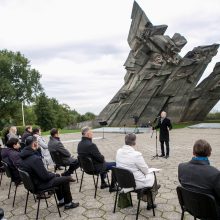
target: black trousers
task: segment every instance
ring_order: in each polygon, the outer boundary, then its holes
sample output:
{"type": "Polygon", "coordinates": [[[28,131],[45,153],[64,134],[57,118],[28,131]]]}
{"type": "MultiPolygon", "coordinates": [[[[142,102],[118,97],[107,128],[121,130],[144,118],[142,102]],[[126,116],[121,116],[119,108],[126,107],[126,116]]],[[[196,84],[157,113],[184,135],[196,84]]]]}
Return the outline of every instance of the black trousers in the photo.
{"type": "Polygon", "coordinates": [[[64,198],[64,203],[66,204],[72,202],[72,197],[70,189],[69,178],[70,177],[61,176],[63,177],[55,177],[54,181],[52,186],[54,187],[58,187],[56,191],[56,193],[58,200],[60,200],[64,198]]]}
{"type": "Polygon", "coordinates": [[[169,141],[164,141],[160,141],[161,145],[161,154],[165,156],[164,147],[164,142],[165,142],[166,148],[166,155],[170,156],[169,155],[169,141]]]}
{"type": "Polygon", "coordinates": [[[72,160],[70,164],[68,164],[69,168],[67,171],[68,174],[73,174],[74,171],[79,168],[79,163],[77,159],[73,161],[72,160]]]}
{"type": "Polygon", "coordinates": [[[63,176],[59,177],[55,177],[47,183],[46,184],[42,184],[36,188],[40,189],[38,190],[43,190],[52,187],[57,187],[56,192],[56,193],[58,200],[64,199],[65,204],[72,202],[72,197],[70,189],[69,181],[69,177],[67,176],[63,176]]]}

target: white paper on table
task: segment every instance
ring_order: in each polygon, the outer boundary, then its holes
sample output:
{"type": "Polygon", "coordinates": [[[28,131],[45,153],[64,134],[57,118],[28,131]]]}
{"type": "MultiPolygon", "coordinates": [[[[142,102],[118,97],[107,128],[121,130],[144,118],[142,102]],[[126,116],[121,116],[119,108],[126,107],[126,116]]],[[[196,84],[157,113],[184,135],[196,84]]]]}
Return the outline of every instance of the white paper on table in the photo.
{"type": "Polygon", "coordinates": [[[161,170],[162,169],[154,168],[148,168],[148,173],[157,172],[161,170]]]}

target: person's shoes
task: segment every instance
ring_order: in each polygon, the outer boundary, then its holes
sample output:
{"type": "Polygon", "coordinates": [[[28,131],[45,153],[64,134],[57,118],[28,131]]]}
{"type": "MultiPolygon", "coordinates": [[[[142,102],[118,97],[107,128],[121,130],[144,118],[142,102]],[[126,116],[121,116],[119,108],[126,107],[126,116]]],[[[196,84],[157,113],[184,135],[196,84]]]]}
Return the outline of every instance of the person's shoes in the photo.
{"type": "Polygon", "coordinates": [[[159,156],[159,157],[163,157],[166,156],[162,154],[160,155],[159,156]]]}
{"type": "Polygon", "coordinates": [[[67,209],[71,209],[75,208],[79,206],[79,203],[75,203],[71,202],[71,204],[67,205],[64,206],[64,209],[67,210],[67,209]]]}
{"type": "Polygon", "coordinates": [[[165,158],[168,159],[169,157],[169,155],[166,155],[165,158]]]}
{"type": "Polygon", "coordinates": [[[101,187],[101,189],[108,188],[110,186],[106,183],[105,182],[101,183],[100,189],[101,187]]]}
{"type": "Polygon", "coordinates": [[[155,204],[153,205],[147,205],[147,210],[150,210],[157,207],[157,205],[155,204]]]}

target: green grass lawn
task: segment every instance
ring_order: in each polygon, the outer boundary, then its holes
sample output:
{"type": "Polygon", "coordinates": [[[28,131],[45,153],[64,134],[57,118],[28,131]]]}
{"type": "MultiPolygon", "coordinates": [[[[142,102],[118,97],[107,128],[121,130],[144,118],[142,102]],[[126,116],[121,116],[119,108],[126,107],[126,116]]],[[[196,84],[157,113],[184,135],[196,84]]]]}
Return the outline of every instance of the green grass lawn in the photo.
{"type": "Polygon", "coordinates": [[[177,123],[173,123],[173,127],[174,129],[183,128],[193,125],[201,123],[220,123],[220,120],[204,120],[206,121],[191,122],[187,122],[177,123]]]}
{"type": "MultiPolygon", "coordinates": [[[[65,129],[59,129],[59,133],[61,134],[74,133],[80,132],[82,130],[78,129],[71,130],[65,129]]],[[[42,132],[42,135],[50,135],[50,131],[44,131],[46,132],[42,132]]]]}

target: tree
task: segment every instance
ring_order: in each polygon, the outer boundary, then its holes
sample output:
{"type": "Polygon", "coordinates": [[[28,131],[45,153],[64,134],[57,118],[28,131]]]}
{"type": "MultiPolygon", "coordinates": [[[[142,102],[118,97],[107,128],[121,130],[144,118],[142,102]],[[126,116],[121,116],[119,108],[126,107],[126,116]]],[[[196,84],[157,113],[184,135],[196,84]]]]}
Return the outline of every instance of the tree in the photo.
{"type": "Polygon", "coordinates": [[[53,108],[53,106],[50,99],[47,97],[45,93],[43,93],[39,95],[36,100],[35,110],[36,118],[37,118],[36,123],[44,130],[49,130],[54,127],[56,127],[56,121],[55,112],[53,108]]]}
{"type": "Polygon", "coordinates": [[[28,103],[33,102],[37,94],[42,91],[42,87],[40,83],[41,76],[37,70],[31,68],[30,61],[26,58],[19,52],[14,52],[6,50],[0,50],[0,117],[9,120],[14,117],[15,110],[21,106],[21,102],[24,101],[28,103]]]}

